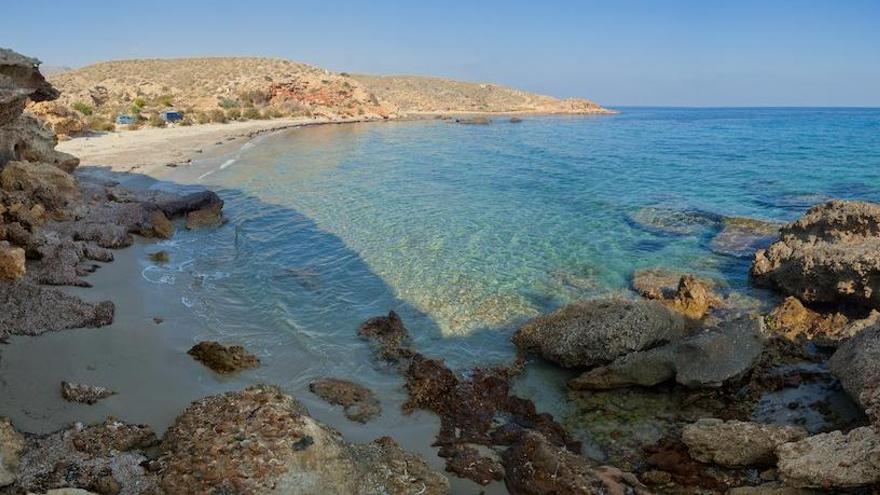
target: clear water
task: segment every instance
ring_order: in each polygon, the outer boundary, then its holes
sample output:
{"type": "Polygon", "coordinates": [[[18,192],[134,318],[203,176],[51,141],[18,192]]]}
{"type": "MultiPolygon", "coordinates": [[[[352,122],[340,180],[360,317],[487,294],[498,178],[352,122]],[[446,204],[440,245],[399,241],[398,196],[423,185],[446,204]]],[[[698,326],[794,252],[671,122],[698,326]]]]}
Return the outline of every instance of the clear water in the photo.
{"type": "MultiPolygon", "coordinates": [[[[529,117],[517,125],[500,118],[490,126],[462,126],[440,121],[304,127],[256,139],[234,155],[175,169],[161,182],[122,175],[123,181],[160,188],[195,183],[216,189],[226,201],[226,224],[214,230],[180,231],[170,242],[142,243],[118,254],[116,263],[92,276],[96,287],[79,293],[117,300],[117,318],[112,327],[16,339],[0,351],[0,411],[25,429],[46,431],[72,420],[99,420],[107,414],[164,428],[194,398],[256,382],[276,383],[305,402],[315,416],[360,442],[391,433],[407,448],[425,453],[435,467],[443,468],[429,446],[437,424],[428,413],[400,416],[400,377],[376,364],[355,331],[364,319],[393,310],[401,313],[421,352],[445,359],[454,367],[505,361],[515,353],[508,337],[521,320],[576,299],[626,290],[633,270],[663,265],[721,279],[746,292],[749,260],[720,255],[707,248],[724,215],[791,221],[812,204],[833,197],[880,201],[880,109],[625,109],[620,115],[596,117],[529,117]],[[325,375],[354,378],[377,391],[386,410],[375,424],[356,426],[308,393],[308,381],[325,375]],[[206,339],[243,344],[262,359],[263,367],[228,378],[217,377],[184,354],[193,342],[206,339]],[[62,378],[109,386],[121,392],[94,407],[61,402],[56,387],[62,378]],[[651,216],[663,220],[680,212],[689,220],[673,232],[638,221],[651,216]],[[146,255],[162,248],[170,253],[171,263],[154,265],[146,255]]],[[[564,414],[564,375],[549,365],[532,366],[517,386],[544,410],[564,414]]]]}

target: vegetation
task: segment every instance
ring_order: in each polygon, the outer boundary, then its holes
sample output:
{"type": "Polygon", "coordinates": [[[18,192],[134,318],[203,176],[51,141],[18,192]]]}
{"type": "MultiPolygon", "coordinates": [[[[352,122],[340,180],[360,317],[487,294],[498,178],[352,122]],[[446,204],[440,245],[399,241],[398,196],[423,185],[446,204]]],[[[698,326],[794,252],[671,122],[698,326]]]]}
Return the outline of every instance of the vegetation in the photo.
{"type": "Polygon", "coordinates": [[[90,116],[93,112],[93,107],[81,101],[76,101],[71,104],[71,108],[75,110],[85,116],[90,116]]]}
{"type": "Polygon", "coordinates": [[[240,106],[238,101],[233,99],[227,98],[221,98],[218,103],[218,106],[224,109],[229,109],[236,108],[240,106]]]}
{"type": "Polygon", "coordinates": [[[198,112],[195,117],[195,121],[199,124],[206,124],[212,122],[211,117],[208,113],[202,112],[198,112]]]}
{"type": "Polygon", "coordinates": [[[255,108],[250,107],[245,109],[242,113],[242,118],[248,120],[259,119],[261,118],[261,114],[259,110],[255,108]]]}
{"type": "Polygon", "coordinates": [[[156,98],[156,105],[162,107],[171,107],[174,103],[173,96],[168,94],[164,94],[166,95],[161,95],[156,98]]]}
{"type": "Polygon", "coordinates": [[[97,115],[91,117],[88,121],[88,128],[93,131],[101,131],[110,132],[115,131],[115,124],[110,120],[106,118],[97,115]]]}
{"type": "Polygon", "coordinates": [[[241,117],[241,111],[237,108],[231,108],[226,111],[226,116],[228,120],[239,120],[241,117]]]}
{"type": "Polygon", "coordinates": [[[226,123],[227,119],[226,114],[222,110],[216,109],[210,112],[209,116],[211,122],[218,123],[226,123]]]}
{"type": "Polygon", "coordinates": [[[152,114],[149,118],[147,122],[151,127],[165,127],[166,123],[158,114],[152,114]]]}

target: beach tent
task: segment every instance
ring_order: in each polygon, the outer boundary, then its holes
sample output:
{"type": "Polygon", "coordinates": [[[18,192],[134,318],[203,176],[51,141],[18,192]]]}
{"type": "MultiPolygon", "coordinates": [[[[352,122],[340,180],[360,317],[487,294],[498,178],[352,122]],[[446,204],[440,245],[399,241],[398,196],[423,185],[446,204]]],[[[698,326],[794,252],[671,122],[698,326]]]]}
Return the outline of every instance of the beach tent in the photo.
{"type": "Polygon", "coordinates": [[[171,109],[162,111],[159,115],[161,119],[167,122],[175,122],[183,120],[183,113],[176,110],[171,109]]]}
{"type": "Polygon", "coordinates": [[[116,124],[125,125],[134,124],[136,121],[135,117],[134,117],[130,115],[121,114],[116,117],[116,124]]]}

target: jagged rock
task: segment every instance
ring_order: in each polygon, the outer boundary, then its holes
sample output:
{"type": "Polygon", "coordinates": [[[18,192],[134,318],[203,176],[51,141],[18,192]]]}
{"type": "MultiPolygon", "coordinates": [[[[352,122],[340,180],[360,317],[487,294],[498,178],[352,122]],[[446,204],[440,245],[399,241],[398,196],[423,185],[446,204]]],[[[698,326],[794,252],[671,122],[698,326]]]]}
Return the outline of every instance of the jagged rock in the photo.
{"type": "Polygon", "coordinates": [[[760,357],[764,347],[763,326],[760,320],[749,318],[740,318],[728,321],[699,333],[659,347],[622,356],[608,365],[595,368],[568,382],[574,390],[600,390],[631,386],[653,386],[675,378],[678,383],[694,388],[719,386],[727,381],[739,378],[754,366],[760,357]]]}
{"type": "Polygon", "coordinates": [[[828,344],[847,336],[845,330],[849,322],[847,317],[839,313],[827,314],[823,315],[805,307],[797,298],[789,296],[769,314],[766,320],[769,331],[785,336],[790,339],[803,338],[828,344]]]}
{"type": "Polygon", "coordinates": [[[815,435],[799,441],[781,445],[777,450],[779,476],[788,485],[798,487],[825,489],[844,489],[880,483],[880,435],[870,427],[861,427],[852,430],[847,434],[837,431],[815,435]]]}
{"type": "Polygon", "coordinates": [[[0,418],[0,488],[10,485],[16,480],[19,466],[21,452],[24,448],[24,438],[14,428],[9,420],[4,418],[0,418]]]}
{"type": "Polygon", "coordinates": [[[13,161],[8,163],[0,173],[0,186],[7,191],[23,191],[35,200],[45,205],[51,210],[59,209],[76,200],[79,196],[79,190],[73,177],[54,165],[38,162],[13,161]]]}
{"type": "Polygon", "coordinates": [[[225,346],[217,342],[211,341],[205,341],[197,344],[188,351],[189,354],[209,368],[218,373],[230,373],[259,366],[260,362],[258,358],[245,350],[242,346],[225,346]]]}
{"type": "Polygon", "coordinates": [[[309,390],[331,404],[343,406],[346,417],[353,421],[365,423],[373,419],[381,414],[381,406],[372,391],[361,385],[350,381],[333,378],[314,380],[309,385],[309,390]]]}
{"type": "Polygon", "coordinates": [[[32,112],[53,132],[61,139],[66,139],[88,130],[88,124],[77,112],[62,104],[55,101],[47,101],[29,104],[26,111],[32,112]]]}
{"type": "Polygon", "coordinates": [[[45,435],[26,435],[25,448],[21,455],[18,478],[12,487],[13,493],[30,492],[44,493],[49,490],[63,488],[77,488],[104,495],[131,495],[157,492],[158,488],[155,477],[142,466],[147,460],[142,451],[156,444],[158,439],[148,426],[126,424],[113,420],[108,420],[101,424],[86,427],[78,423],[69,428],[45,435]]]}
{"type": "Polygon", "coordinates": [[[113,319],[114,307],[112,302],[106,301],[96,303],[86,302],[78,298],[55,289],[40,286],[27,281],[21,280],[0,284],[0,307],[5,308],[0,314],[0,335],[36,335],[49,331],[55,331],[69,328],[98,327],[110,324],[113,319]]]}
{"type": "Polygon", "coordinates": [[[756,219],[740,217],[728,217],[723,220],[723,225],[721,231],[715,235],[709,245],[710,249],[716,253],[734,257],[751,258],[757,250],[769,247],[778,235],[782,224],[775,222],[770,222],[756,219]]]}
{"type": "Polygon", "coordinates": [[[412,356],[412,351],[408,350],[409,336],[400,317],[392,310],[387,316],[373,317],[362,324],[357,331],[359,335],[374,342],[378,349],[380,359],[394,361],[400,358],[412,356]]]}
{"type": "Polygon", "coordinates": [[[95,404],[100,400],[111,396],[116,393],[112,390],[102,387],[63,381],[61,384],[62,397],[69,402],[74,402],[86,404],[95,404]]]}
{"type": "Polygon", "coordinates": [[[525,323],[515,334],[512,340],[520,351],[535,353],[548,360],[565,367],[592,366],[609,362],[622,355],[652,347],[681,338],[685,331],[685,320],[657,301],[606,299],[585,301],[568,305],[550,314],[537,317],[525,323]]]}
{"type": "Polygon", "coordinates": [[[635,476],[608,466],[594,467],[587,458],[548,442],[541,434],[530,432],[522,435],[519,440],[502,454],[505,468],[505,485],[512,495],[576,495],[629,494],[640,495],[650,493],[638,480],[635,476]]]}
{"type": "Polygon", "coordinates": [[[643,297],[660,301],[668,307],[691,319],[698,320],[703,318],[711,309],[722,306],[722,299],[714,290],[713,284],[689,274],[679,276],[665,269],[647,269],[637,271],[633,277],[633,288],[643,297]]]}
{"type": "Polygon", "coordinates": [[[840,380],[841,384],[848,394],[856,401],[860,401],[863,393],[867,390],[880,384],[880,324],[864,330],[839,346],[828,362],[829,370],[840,380]]]}
{"type": "Polygon", "coordinates": [[[808,303],[848,303],[880,309],[880,205],[853,201],[831,201],[812,208],[796,222],[781,229],[781,238],[767,249],[758,251],[751,269],[752,278],[758,283],[772,287],[808,303]]]}
{"type": "Polygon", "coordinates": [[[28,99],[35,101],[43,101],[56,99],[60,94],[43,78],[38,69],[40,61],[34,58],[27,57],[5,48],[0,48],[0,126],[6,125],[20,115],[28,99]]]}
{"type": "Polygon", "coordinates": [[[9,124],[0,126],[0,167],[11,161],[21,161],[46,163],[57,167],[65,172],[72,172],[79,163],[78,158],[55,149],[57,139],[53,132],[32,115],[22,114],[9,124]]]}
{"type": "Polygon", "coordinates": [[[25,275],[25,251],[21,248],[12,246],[6,241],[0,241],[0,280],[12,280],[20,278],[25,275]]]}
{"type": "Polygon", "coordinates": [[[319,493],[372,494],[443,494],[449,491],[448,481],[438,473],[432,472],[420,458],[404,451],[388,437],[366,445],[347,444],[337,432],[313,420],[301,404],[275,387],[253,386],[243,391],[208,397],[191,404],[168,430],[161,445],[162,454],[157,464],[162,488],[168,493],[227,493],[250,494],[268,493],[303,494],[319,493]]]}
{"type": "Polygon", "coordinates": [[[682,431],[682,441],[687,445],[690,456],[700,462],[711,463],[726,467],[738,467],[758,465],[771,465],[775,460],[775,450],[780,444],[801,440],[807,436],[807,431],[801,427],[771,425],[733,420],[729,421],[713,418],[705,418],[685,427],[682,431]]]}

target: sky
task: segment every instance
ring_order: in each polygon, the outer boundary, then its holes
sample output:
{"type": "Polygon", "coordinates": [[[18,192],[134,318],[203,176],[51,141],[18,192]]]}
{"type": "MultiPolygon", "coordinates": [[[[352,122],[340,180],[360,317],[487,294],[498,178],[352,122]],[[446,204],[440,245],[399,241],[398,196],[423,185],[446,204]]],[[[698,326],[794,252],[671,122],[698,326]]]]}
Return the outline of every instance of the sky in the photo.
{"type": "Polygon", "coordinates": [[[381,0],[355,2],[327,0],[293,1],[90,1],[1,0],[0,45],[40,59],[47,65],[76,67],[111,59],[204,56],[265,56],[287,58],[333,70],[359,73],[436,75],[450,78],[493,82],[560,97],[585,97],[609,106],[880,106],[880,0],[602,1],[492,1],[462,0],[393,2],[381,0]]]}

